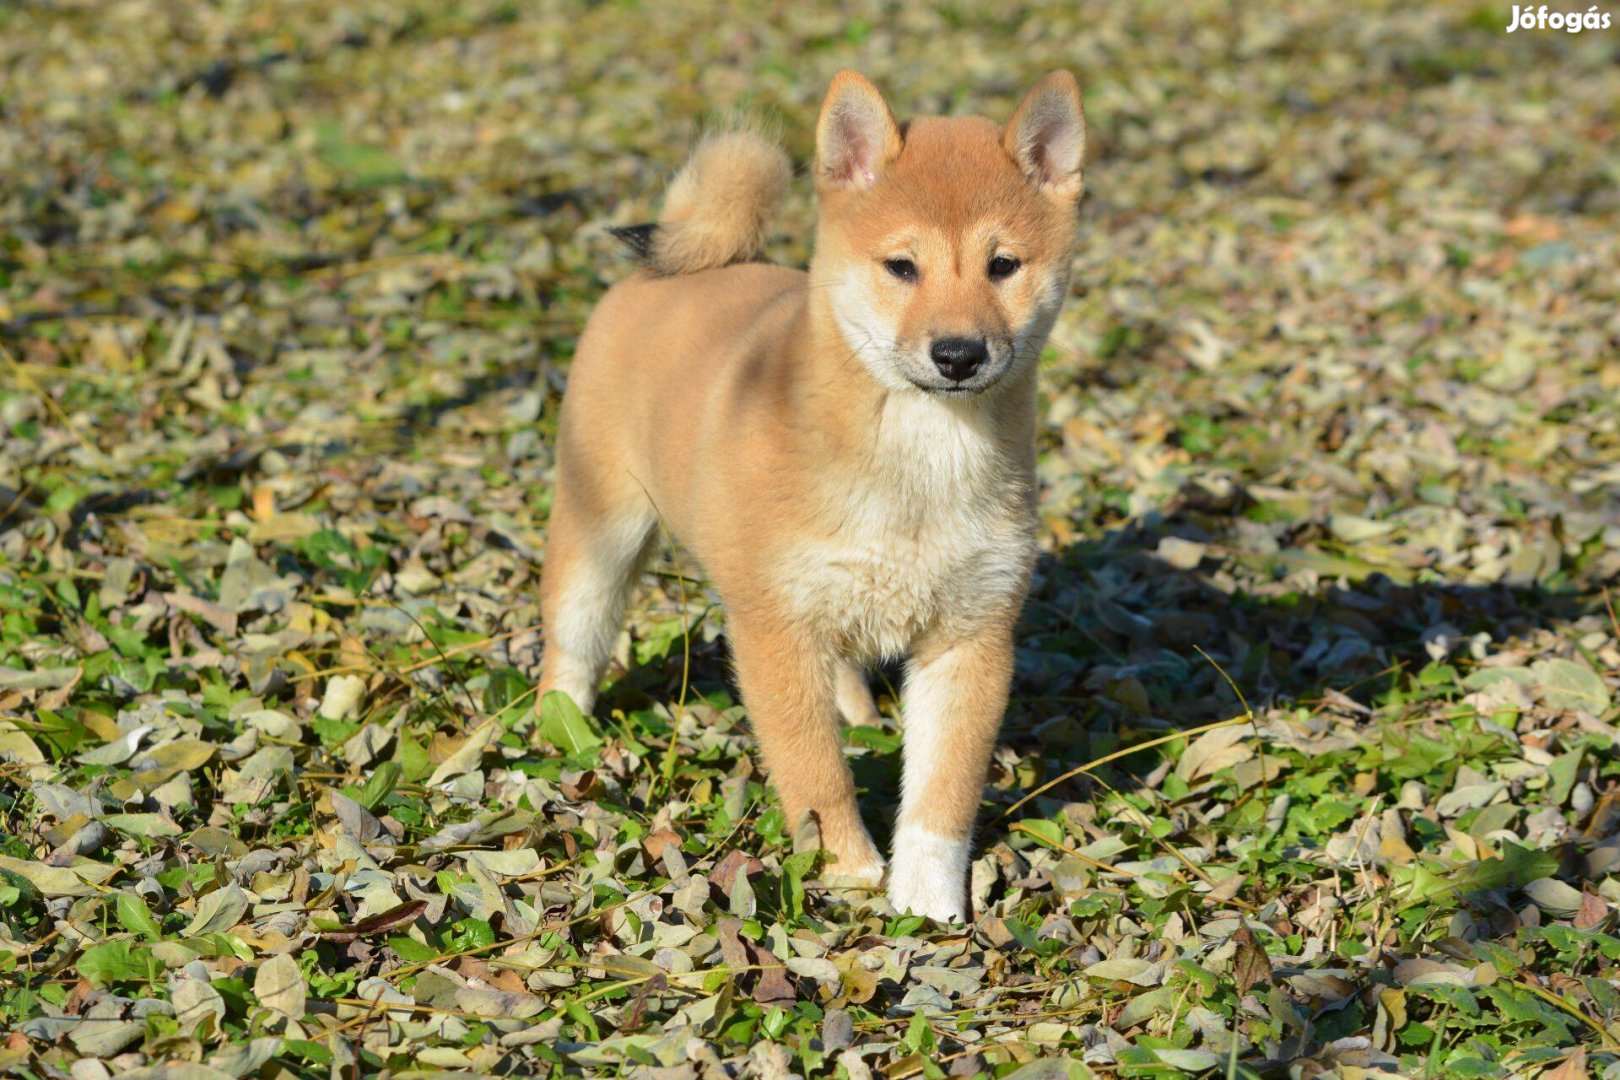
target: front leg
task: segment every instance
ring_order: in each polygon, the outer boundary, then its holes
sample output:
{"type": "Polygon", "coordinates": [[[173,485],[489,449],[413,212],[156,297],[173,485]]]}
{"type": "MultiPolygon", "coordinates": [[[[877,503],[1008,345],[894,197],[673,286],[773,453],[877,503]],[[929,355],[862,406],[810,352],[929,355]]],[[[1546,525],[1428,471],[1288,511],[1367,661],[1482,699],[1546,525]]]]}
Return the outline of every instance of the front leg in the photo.
{"type": "Polygon", "coordinates": [[[805,813],[814,816],[820,828],[822,846],[835,856],[828,875],[875,889],[881,882],[884,862],[860,818],[853,779],[841,744],[836,680],[838,663],[834,656],[788,626],[757,615],[732,612],[726,630],[731,642],[741,694],[791,830],[797,828],[805,813]]]}
{"type": "Polygon", "coordinates": [[[968,917],[968,876],[973,827],[987,774],[989,761],[1006,706],[1013,667],[1012,627],[1010,622],[984,628],[973,636],[926,641],[913,657],[904,689],[902,802],[894,837],[889,896],[895,908],[947,922],[965,922],[968,917]]]}

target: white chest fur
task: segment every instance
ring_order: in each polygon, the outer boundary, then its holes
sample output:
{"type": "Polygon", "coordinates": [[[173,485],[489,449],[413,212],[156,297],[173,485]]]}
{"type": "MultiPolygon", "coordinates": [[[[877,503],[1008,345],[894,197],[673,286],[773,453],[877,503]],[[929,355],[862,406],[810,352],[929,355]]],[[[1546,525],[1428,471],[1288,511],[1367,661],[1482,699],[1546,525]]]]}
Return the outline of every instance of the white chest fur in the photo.
{"type": "Polygon", "coordinates": [[[985,430],[989,418],[972,408],[909,393],[890,396],[866,461],[854,474],[829,474],[823,492],[825,530],[793,545],[783,567],[782,586],[792,612],[817,636],[842,641],[858,660],[900,656],[926,631],[968,625],[1022,590],[1033,545],[1033,522],[1027,502],[1028,470],[999,451],[985,430]]]}

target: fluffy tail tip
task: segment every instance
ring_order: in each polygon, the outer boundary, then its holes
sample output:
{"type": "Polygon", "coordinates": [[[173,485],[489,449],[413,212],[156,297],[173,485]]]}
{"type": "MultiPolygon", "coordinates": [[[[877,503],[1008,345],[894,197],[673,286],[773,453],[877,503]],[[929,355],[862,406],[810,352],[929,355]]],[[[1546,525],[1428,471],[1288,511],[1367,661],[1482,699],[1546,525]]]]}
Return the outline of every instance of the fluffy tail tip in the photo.
{"type": "Polygon", "coordinates": [[[754,129],[734,128],[705,136],[670,184],[647,258],[649,269],[660,275],[692,273],[758,257],[789,186],[791,166],[779,143],[754,129]]]}

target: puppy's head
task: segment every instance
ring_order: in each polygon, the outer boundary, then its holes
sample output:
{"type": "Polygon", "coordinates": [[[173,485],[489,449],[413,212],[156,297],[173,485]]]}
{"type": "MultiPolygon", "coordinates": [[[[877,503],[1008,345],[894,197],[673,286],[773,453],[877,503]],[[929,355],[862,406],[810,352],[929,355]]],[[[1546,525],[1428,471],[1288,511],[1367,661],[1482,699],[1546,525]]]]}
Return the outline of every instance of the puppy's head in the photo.
{"type": "Polygon", "coordinates": [[[1067,289],[1078,202],[1081,194],[1085,128],[1078,86],[1066,70],[1048,74],[1027,94],[1003,128],[977,117],[916,119],[900,127],[874,85],[854,71],[842,71],[833,80],[818,121],[815,172],[820,209],[813,275],[815,287],[825,289],[847,345],[882,385],[949,397],[982,394],[1014,372],[1033,366],[1067,289]]]}

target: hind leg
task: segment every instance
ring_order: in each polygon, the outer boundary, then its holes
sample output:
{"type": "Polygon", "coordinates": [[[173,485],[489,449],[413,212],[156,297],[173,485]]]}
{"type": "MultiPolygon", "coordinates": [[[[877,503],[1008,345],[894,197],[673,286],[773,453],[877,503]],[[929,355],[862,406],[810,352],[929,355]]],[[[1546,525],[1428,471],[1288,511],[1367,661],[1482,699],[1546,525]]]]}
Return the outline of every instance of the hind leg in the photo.
{"type": "Polygon", "coordinates": [[[838,665],[835,676],[835,688],[838,712],[850,726],[872,726],[881,725],[882,719],[867,681],[865,672],[861,666],[852,662],[843,662],[838,665]]]}
{"type": "Polygon", "coordinates": [[[545,644],[537,701],[552,689],[567,692],[581,710],[588,713],[594,705],[597,688],[622,625],[628,595],[654,544],[656,520],[651,506],[640,493],[607,505],[565,481],[560,487],[551,517],[541,592],[545,644]]]}

